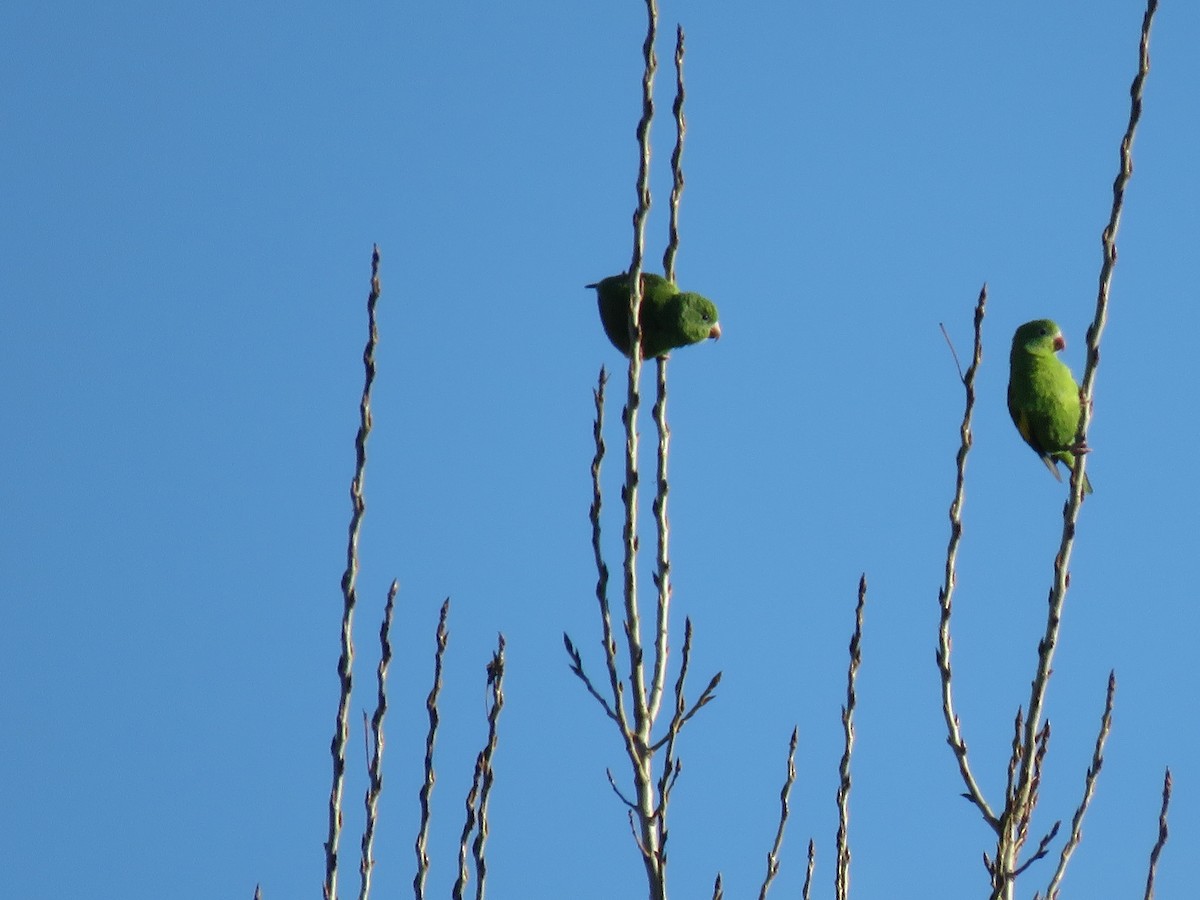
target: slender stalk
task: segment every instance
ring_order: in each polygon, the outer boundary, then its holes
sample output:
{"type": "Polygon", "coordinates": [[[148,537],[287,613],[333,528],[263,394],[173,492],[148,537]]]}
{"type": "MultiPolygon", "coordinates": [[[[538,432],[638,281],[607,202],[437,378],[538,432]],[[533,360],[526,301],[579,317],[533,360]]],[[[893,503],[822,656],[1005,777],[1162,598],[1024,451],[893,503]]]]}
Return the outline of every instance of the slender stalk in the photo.
{"type": "Polygon", "coordinates": [[[669,239],[663,260],[664,274],[668,281],[675,282],[675,261],[679,246],[679,230],[678,226],[680,203],[685,181],[681,162],[686,131],[686,119],[684,113],[685,90],[683,72],[683,65],[685,52],[684,33],[682,26],[678,24],[674,57],[676,77],[676,96],[672,107],[676,128],[676,141],[671,158],[673,184],[669,202],[669,239]]]}
{"type": "Polygon", "coordinates": [[[848,828],[851,781],[850,766],[854,742],[854,714],[856,707],[856,680],[861,661],[861,644],[867,584],[864,574],[860,579],[855,618],[855,629],[849,645],[850,660],[848,669],[846,703],[841,710],[844,734],[844,749],[839,768],[839,787],[837,793],[837,800],[839,824],[836,841],[835,897],[839,900],[847,900],[849,893],[849,868],[851,857],[848,828]]]}
{"type": "Polygon", "coordinates": [[[808,845],[806,873],[802,891],[802,900],[810,900],[811,888],[815,867],[815,843],[811,838],[808,845]]]}
{"type": "Polygon", "coordinates": [[[429,724],[426,739],[423,783],[419,793],[419,799],[421,812],[419,828],[415,844],[417,870],[413,883],[415,900],[423,900],[430,864],[427,852],[429,830],[431,815],[431,797],[436,779],[433,764],[433,755],[440,718],[437,706],[442,684],[443,660],[449,637],[447,625],[450,602],[448,597],[442,604],[435,636],[434,680],[426,702],[429,724]]]}
{"type": "Polygon", "coordinates": [[[1083,796],[1073,816],[1069,837],[1060,854],[1059,862],[1046,890],[1046,900],[1056,900],[1059,894],[1059,888],[1069,862],[1082,837],[1082,822],[1093,797],[1097,780],[1104,761],[1104,749],[1111,730],[1113,707],[1116,685],[1115,673],[1110,672],[1107,687],[1105,704],[1091,762],[1085,777],[1083,796]]]}
{"type": "MultiPolygon", "coordinates": [[[[657,548],[655,583],[657,591],[655,655],[654,670],[648,703],[648,716],[653,721],[658,715],[665,688],[668,653],[669,609],[671,594],[669,540],[669,523],[667,504],[669,488],[668,469],[670,431],[667,421],[667,356],[657,358],[656,400],[652,413],[658,435],[656,492],[653,509],[656,526],[657,548]]],[[[685,129],[683,110],[684,93],[683,74],[683,31],[679,26],[675,53],[676,79],[676,96],[673,108],[677,132],[675,148],[671,157],[673,184],[669,205],[670,219],[670,237],[664,257],[664,276],[670,281],[675,281],[674,265],[679,243],[678,216],[684,181],[681,159],[685,129]]]]}
{"type": "Polygon", "coordinates": [[[798,741],[798,728],[794,728],[790,740],[787,761],[787,775],[780,793],[780,817],[773,845],[767,855],[767,871],[759,893],[759,900],[766,900],[769,889],[779,871],[779,859],[786,825],[790,810],[789,803],[791,790],[796,778],[795,757],[798,741]]]}
{"type": "MultiPolygon", "coordinates": [[[[1039,644],[1036,673],[1032,683],[1023,741],[1022,762],[1016,785],[1015,810],[1018,814],[1007,818],[1010,825],[1032,813],[1032,796],[1037,737],[1040,726],[1069,583],[1069,570],[1082,498],[1082,483],[1086,467],[1085,454],[1076,454],[1069,497],[1064,509],[1062,537],[1054,561],[1045,632],[1039,644]]],[[[1131,101],[1128,125],[1120,145],[1119,170],[1113,185],[1113,199],[1109,221],[1102,234],[1103,263],[1100,272],[1095,316],[1087,335],[1088,352],[1081,388],[1082,413],[1076,443],[1085,444],[1093,406],[1094,386],[1100,355],[1100,341],[1107,319],[1113,270],[1117,258],[1116,239],[1127,186],[1132,174],[1132,144],[1141,115],[1144,83],[1149,70],[1149,35],[1158,0],[1149,0],[1142,22],[1137,71],[1130,89],[1131,101]]],[[[1011,831],[1001,839],[1004,851],[997,859],[998,880],[995,897],[1012,897],[1012,881],[1018,847],[1016,834],[1011,831]]]]}
{"type": "Polygon", "coordinates": [[[491,702],[488,714],[488,737],[486,745],[480,755],[481,775],[477,832],[472,847],[477,876],[476,887],[476,900],[484,900],[486,885],[487,868],[485,850],[490,828],[488,812],[491,792],[494,781],[494,758],[498,743],[498,724],[501,711],[504,705],[503,682],[505,667],[505,638],[499,634],[497,648],[487,669],[488,685],[491,690],[491,702]]]}
{"type": "Polygon", "coordinates": [[[451,895],[454,900],[463,900],[470,876],[468,861],[470,838],[476,826],[477,820],[477,804],[483,773],[482,753],[477,758],[472,783],[465,801],[465,820],[460,836],[457,873],[451,895]]]}
{"type": "Polygon", "coordinates": [[[360,422],[355,441],[356,463],[351,488],[352,513],[348,533],[346,566],[341,582],[343,598],[343,613],[341,625],[341,652],[338,665],[339,699],[331,750],[333,777],[328,809],[328,835],[325,843],[326,869],[323,889],[325,900],[336,900],[338,853],[341,831],[347,744],[349,739],[349,706],[352,690],[353,643],[352,636],[353,616],[357,601],[356,586],[358,570],[358,542],[365,510],[364,486],[366,462],[366,446],[371,427],[370,398],[375,375],[375,352],[378,341],[376,309],[381,292],[379,247],[374,246],[372,256],[372,271],[370,289],[367,301],[368,335],[363,355],[365,373],[364,386],[360,403],[360,422]]]}
{"type": "MultiPolygon", "coordinates": [[[[959,370],[965,393],[965,407],[960,429],[960,445],[956,458],[956,488],[949,510],[951,532],[947,550],[943,585],[939,590],[940,615],[936,659],[941,683],[942,707],[948,735],[947,741],[954,753],[966,790],[966,796],[979,810],[986,822],[994,829],[998,828],[998,819],[983,795],[969,763],[967,747],[955,707],[952,682],[950,627],[957,574],[957,558],[963,534],[962,512],[965,499],[965,476],[967,459],[973,444],[972,419],[976,399],[975,380],[982,357],[982,328],[987,302],[987,284],[981,288],[974,314],[974,347],[972,360],[965,374],[959,370]]],[[[957,367],[959,358],[951,345],[957,367]]]]}
{"type": "Polygon", "coordinates": [[[1167,818],[1172,789],[1172,777],[1169,767],[1165,773],[1162,794],[1162,802],[1158,825],[1158,834],[1151,852],[1145,892],[1144,896],[1145,900],[1152,900],[1154,893],[1154,883],[1159,857],[1168,839],[1168,822],[1167,818]]]}
{"type": "Polygon", "coordinates": [[[360,862],[360,887],[359,900],[367,900],[370,892],[371,873],[374,867],[373,846],[378,817],[378,802],[383,788],[382,771],[382,758],[384,747],[384,735],[383,726],[387,708],[386,678],[393,653],[390,638],[390,632],[393,620],[396,596],[398,591],[398,582],[393,580],[388,592],[383,619],[380,629],[381,658],[377,668],[377,704],[370,724],[371,750],[369,755],[368,774],[369,784],[364,798],[365,814],[365,826],[361,844],[362,855],[360,862]]]}
{"type": "Polygon", "coordinates": [[[670,441],[670,430],[667,420],[667,357],[661,357],[656,360],[656,400],[652,412],[657,434],[657,472],[655,497],[652,506],[656,529],[657,549],[654,583],[657,590],[654,668],[648,702],[647,716],[652,721],[657,718],[664,692],[668,654],[668,641],[671,589],[669,541],[670,537],[668,510],[668,497],[669,493],[668,468],[670,441]]]}
{"type": "Polygon", "coordinates": [[[652,726],[647,691],[636,578],[638,499],[638,411],[640,403],[641,348],[639,312],[643,289],[641,276],[646,224],[651,204],[649,184],[650,130],[654,112],[653,86],[657,63],[654,47],[657,30],[657,5],[655,0],[646,0],[647,30],[643,46],[642,113],[637,129],[639,160],[637,183],[637,204],[633,219],[634,233],[632,262],[629,270],[631,287],[630,325],[631,349],[628,372],[628,387],[623,419],[626,437],[624,502],[625,518],[623,531],[624,567],[625,632],[629,653],[631,700],[633,707],[633,751],[631,758],[636,798],[639,843],[647,875],[650,900],[665,900],[666,893],[661,841],[661,824],[656,818],[655,786],[651,769],[650,734],[652,726]]]}

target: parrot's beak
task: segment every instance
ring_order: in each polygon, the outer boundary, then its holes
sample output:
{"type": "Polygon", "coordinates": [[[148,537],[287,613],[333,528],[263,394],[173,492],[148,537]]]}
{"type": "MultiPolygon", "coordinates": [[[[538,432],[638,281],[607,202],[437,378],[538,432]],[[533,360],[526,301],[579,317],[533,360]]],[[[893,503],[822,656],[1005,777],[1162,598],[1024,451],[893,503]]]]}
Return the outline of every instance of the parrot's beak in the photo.
{"type": "Polygon", "coordinates": [[[715,340],[720,338],[722,333],[720,324],[718,322],[713,324],[708,337],[715,340]]]}
{"type": "Polygon", "coordinates": [[[1053,341],[1053,347],[1056,352],[1063,351],[1066,347],[1066,341],[1060,332],[1055,337],[1053,341]]]}

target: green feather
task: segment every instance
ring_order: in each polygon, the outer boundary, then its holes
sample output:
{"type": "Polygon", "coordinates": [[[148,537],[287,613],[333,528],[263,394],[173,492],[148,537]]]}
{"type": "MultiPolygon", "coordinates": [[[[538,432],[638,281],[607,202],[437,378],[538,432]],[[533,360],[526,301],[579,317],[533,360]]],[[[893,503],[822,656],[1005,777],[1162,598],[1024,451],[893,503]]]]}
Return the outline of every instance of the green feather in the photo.
{"type": "MultiPolygon", "coordinates": [[[[641,345],[643,359],[664,356],[672,349],[698,343],[709,338],[719,338],[721,333],[716,306],[710,300],[696,293],[681,292],[675,284],[656,274],[642,273],[642,300],[639,310],[639,321],[642,334],[641,345]]],[[[596,289],[600,318],[606,334],[615,347],[627,357],[630,352],[629,324],[630,288],[628,273],[623,273],[586,286],[596,289]]]]}
{"type": "MultiPolygon", "coordinates": [[[[1056,464],[1062,462],[1069,470],[1073,468],[1076,436],[1082,411],[1079,388],[1070,370],[1055,354],[1066,347],[1061,331],[1055,322],[1045,319],[1028,322],[1019,327],[1014,334],[1010,356],[1010,377],[1008,387],[1008,408],[1013,421],[1022,437],[1044,462],[1057,479],[1062,480],[1056,464]]],[[[1092,487],[1085,473],[1083,489],[1085,493],[1092,493],[1092,487]]]]}

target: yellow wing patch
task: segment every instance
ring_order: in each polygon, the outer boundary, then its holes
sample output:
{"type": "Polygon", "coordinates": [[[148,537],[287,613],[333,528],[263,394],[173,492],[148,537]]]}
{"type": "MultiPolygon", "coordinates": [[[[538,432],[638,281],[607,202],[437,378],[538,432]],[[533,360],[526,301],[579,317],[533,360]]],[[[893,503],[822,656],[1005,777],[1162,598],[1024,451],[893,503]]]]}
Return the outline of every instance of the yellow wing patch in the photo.
{"type": "Polygon", "coordinates": [[[1025,441],[1032,446],[1035,443],[1031,437],[1028,415],[1025,410],[1020,410],[1017,419],[1016,424],[1019,432],[1025,441]]]}

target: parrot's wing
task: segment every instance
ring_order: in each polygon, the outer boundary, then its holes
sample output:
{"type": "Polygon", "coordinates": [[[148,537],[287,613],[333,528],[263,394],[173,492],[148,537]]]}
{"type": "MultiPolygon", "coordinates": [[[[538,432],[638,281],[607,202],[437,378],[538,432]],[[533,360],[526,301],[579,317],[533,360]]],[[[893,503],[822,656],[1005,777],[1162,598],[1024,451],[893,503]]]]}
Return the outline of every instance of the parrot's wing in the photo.
{"type": "Polygon", "coordinates": [[[1010,416],[1025,440],[1029,441],[1021,425],[1021,416],[1016,399],[1013,383],[1010,378],[1007,390],[1007,404],[1010,416]]]}
{"type": "Polygon", "coordinates": [[[1062,479],[1054,459],[1046,452],[1041,443],[1037,438],[1029,418],[1028,411],[1022,407],[1010,382],[1008,389],[1007,401],[1010,415],[1021,436],[1030,447],[1035,451],[1054,477],[1061,483],[1062,479]]]}

